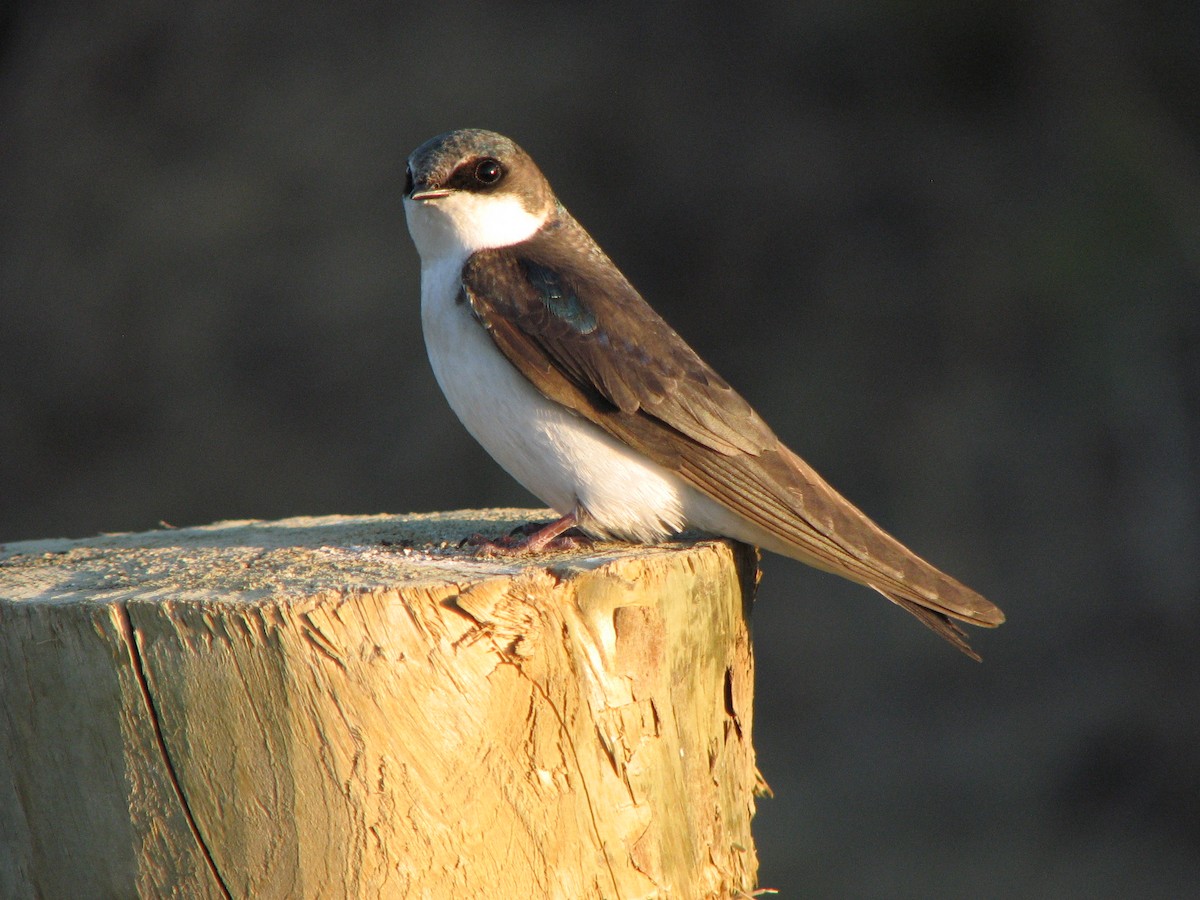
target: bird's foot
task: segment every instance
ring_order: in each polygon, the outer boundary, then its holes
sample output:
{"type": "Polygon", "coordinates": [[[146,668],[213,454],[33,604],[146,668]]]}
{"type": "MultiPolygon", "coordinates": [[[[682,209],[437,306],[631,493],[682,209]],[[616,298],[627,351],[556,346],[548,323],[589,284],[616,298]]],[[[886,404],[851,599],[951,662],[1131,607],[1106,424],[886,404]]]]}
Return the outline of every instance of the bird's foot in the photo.
{"type": "Polygon", "coordinates": [[[577,528],[577,516],[572,513],[546,524],[531,523],[518,527],[507,535],[493,539],[477,534],[469,536],[459,546],[472,547],[477,556],[516,556],[544,552],[571,550],[587,546],[591,543],[591,539],[577,528]]]}

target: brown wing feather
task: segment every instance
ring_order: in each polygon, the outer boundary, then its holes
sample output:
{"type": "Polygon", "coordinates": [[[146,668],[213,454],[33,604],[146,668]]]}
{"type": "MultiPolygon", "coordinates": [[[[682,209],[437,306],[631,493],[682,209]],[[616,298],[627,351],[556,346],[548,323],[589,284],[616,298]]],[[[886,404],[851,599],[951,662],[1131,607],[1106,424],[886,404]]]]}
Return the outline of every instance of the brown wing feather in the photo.
{"type": "Polygon", "coordinates": [[[503,317],[538,342],[541,351],[574,380],[628,415],[642,410],[694,440],[720,453],[760,453],[778,440],[753,409],[656,314],[575,221],[564,215],[558,225],[515,247],[480,252],[466,262],[463,283],[482,321],[503,317]],[[551,272],[561,293],[574,299],[585,309],[585,320],[555,312],[544,293],[530,282],[531,266],[540,274],[551,272]]]}
{"type": "Polygon", "coordinates": [[[534,242],[474,256],[463,270],[465,296],[501,351],[545,396],[569,408],[686,479],[698,489],[780,539],[807,563],[873,587],[968,655],[977,658],[953,619],[991,628],[1005,621],[1003,613],[986,599],[918,557],[841,496],[806,463],[783,445],[751,408],[656,315],[580,228],[576,241],[534,242]],[[532,285],[530,271],[545,282],[544,268],[554,275],[554,291],[579,303],[556,311],[546,304],[546,284],[532,285]],[[581,254],[591,254],[607,265],[590,265],[587,277],[569,262],[581,254]]]}

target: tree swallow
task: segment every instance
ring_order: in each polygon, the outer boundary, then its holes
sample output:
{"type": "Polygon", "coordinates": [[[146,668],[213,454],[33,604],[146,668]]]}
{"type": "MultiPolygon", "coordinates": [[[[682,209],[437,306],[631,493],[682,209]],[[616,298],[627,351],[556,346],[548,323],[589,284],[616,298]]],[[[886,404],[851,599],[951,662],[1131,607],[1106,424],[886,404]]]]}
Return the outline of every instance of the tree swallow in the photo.
{"type": "Polygon", "coordinates": [[[408,158],[404,204],[408,226],[421,259],[421,317],[428,354],[439,385],[468,432],[520,483],[563,517],[530,536],[528,547],[539,549],[572,526],[593,537],[653,543],[688,528],[733,538],[798,560],[873,588],[976,660],[955,620],[993,628],[1005,619],[997,606],[920,558],[872,522],[780,441],[758,414],[655,313],[584,229],[567,212],[530,156],[504,135],[471,129],[445,133],[419,146],[408,158]]]}

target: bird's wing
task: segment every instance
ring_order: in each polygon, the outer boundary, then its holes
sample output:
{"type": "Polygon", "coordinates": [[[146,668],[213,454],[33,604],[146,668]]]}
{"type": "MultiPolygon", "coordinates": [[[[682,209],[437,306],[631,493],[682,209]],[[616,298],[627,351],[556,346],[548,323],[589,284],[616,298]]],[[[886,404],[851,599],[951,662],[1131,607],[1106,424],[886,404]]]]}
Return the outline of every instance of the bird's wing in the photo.
{"type": "Polygon", "coordinates": [[[699,490],[780,539],[798,559],[875,588],[966,653],[975,656],[951,618],[977,625],[996,626],[1005,620],[998,607],[918,557],[868,519],[780,441],[751,407],[656,314],[580,228],[571,222],[551,241],[539,236],[513,247],[479,252],[467,261],[462,276],[465,298],[504,356],[548,398],[564,405],[663,466],[678,473],[699,490]]]}
{"type": "Polygon", "coordinates": [[[553,366],[599,401],[629,416],[643,412],[720,454],[760,453],[778,440],[749,404],[720,377],[648,305],[580,227],[570,220],[548,241],[544,233],[516,247],[478,253],[466,263],[462,280],[479,319],[489,326],[502,320],[527,337],[525,344],[509,343],[505,352],[520,353],[524,347],[532,355],[525,363],[538,368],[553,366]]]}

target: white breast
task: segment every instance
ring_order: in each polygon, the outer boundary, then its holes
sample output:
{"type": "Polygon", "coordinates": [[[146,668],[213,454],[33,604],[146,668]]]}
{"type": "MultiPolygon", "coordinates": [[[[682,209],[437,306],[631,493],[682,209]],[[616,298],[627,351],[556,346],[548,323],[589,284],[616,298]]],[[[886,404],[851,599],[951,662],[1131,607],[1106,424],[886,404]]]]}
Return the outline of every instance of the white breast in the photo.
{"type": "Polygon", "coordinates": [[[549,506],[564,514],[580,508],[587,513],[597,534],[652,541],[684,528],[680,479],[621,444],[594,425],[544,397],[503,357],[465,302],[461,302],[460,266],[437,264],[422,267],[422,320],[428,354],[436,377],[450,405],[473,437],[519,482],[549,506]]]}
{"type": "Polygon", "coordinates": [[[678,475],[646,459],[593,424],[546,398],[506,360],[473,314],[462,293],[461,272],[466,259],[477,250],[514,245],[533,235],[544,221],[504,199],[454,194],[431,203],[404,201],[409,227],[422,258],[422,325],[433,372],[450,405],[470,433],[501,466],[544,503],[561,513],[584,511],[588,530],[596,535],[652,542],[690,526],[751,541],[762,537],[743,520],[685,483],[678,475]]]}

